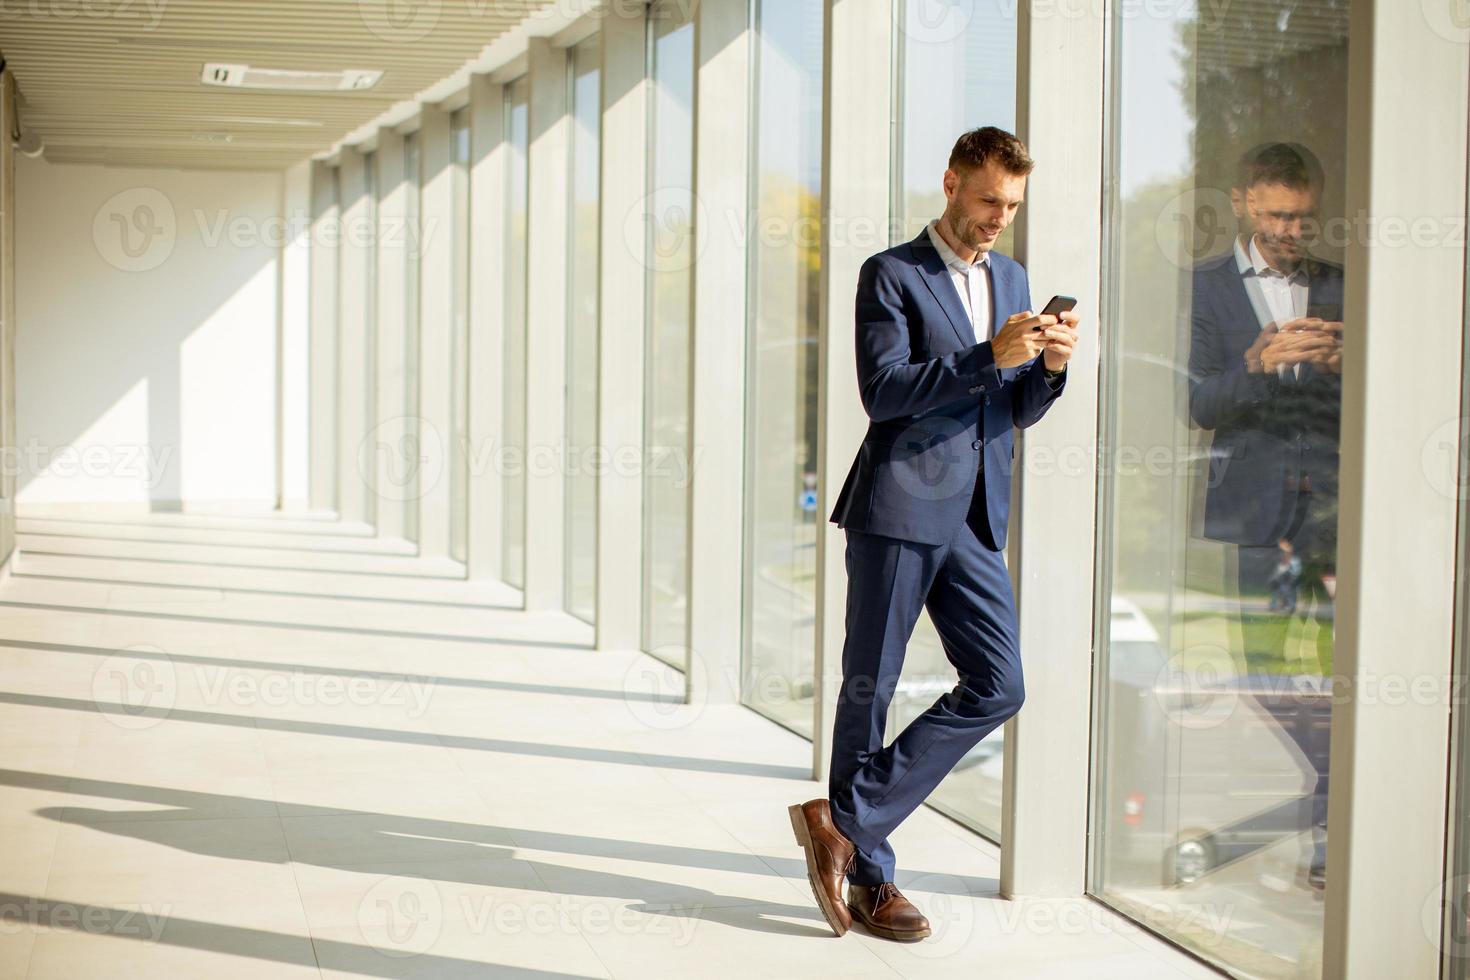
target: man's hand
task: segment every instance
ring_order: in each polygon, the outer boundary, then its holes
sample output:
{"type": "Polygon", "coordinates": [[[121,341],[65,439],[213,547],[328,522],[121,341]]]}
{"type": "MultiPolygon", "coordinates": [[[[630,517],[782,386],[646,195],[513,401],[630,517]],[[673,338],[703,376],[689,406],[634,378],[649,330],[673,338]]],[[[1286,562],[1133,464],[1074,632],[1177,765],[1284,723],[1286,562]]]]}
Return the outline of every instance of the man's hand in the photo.
{"type": "Polygon", "coordinates": [[[1341,374],[1342,352],[1342,336],[1343,324],[1339,321],[1325,321],[1322,326],[1322,330],[1334,338],[1335,342],[1333,346],[1321,354],[1315,359],[1315,363],[1323,366],[1333,373],[1341,374]]]}
{"type": "Polygon", "coordinates": [[[1278,326],[1268,326],[1262,333],[1263,337],[1269,336],[1260,351],[1259,362],[1263,372],[1276,373],[1278,368],[1308,362],[1326,364],[1336,355],[1340,364],[1341,324],[1334,324],[1336,330],[1331,329],[1325,321],[1314,317],[1292,319],[1278,326]]]}
{"type": "Polygon", "coordinates": [[[1048,371],[1060,371],[1064,369],[1072,356],[1079,332],[1078,327],[1080,320],[1074,310],[1060,313],[1059,322],[1040,332],[1048,341],[1041,360],[1048,371]]]}
{"type": "Polygon", "coordinates": [[[1029,310],[1010,316],[991,341],[993,358],[997,369],[1013,368],[1029,362],[1048,348],[1047,330],[1059,323],[1056,317],[1049,315],[1038,315],[1029,310]]]}

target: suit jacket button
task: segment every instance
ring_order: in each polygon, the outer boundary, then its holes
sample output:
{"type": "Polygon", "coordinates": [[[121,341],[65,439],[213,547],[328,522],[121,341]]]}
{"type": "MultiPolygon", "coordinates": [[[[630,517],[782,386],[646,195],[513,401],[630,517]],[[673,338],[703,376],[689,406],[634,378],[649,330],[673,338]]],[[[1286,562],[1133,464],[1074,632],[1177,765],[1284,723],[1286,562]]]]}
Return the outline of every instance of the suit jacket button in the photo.
{"type": "Polygon", "coordinates": [[[976,450],[980,450],[982,447],[982,441],[977,439],[972,442],[972,449],[976,450]]]}
{"type": "Polygon", "coordinates": [[[983,400],[984,404],[986,404],[986,405],[990,404],[990,398],[987,394],[983,400]]]}
{"type": "Polygon", "coordinates": [[[976,386],[968,389],[970,394],[976,394],[982,391],[984,387],[976,386]]]}

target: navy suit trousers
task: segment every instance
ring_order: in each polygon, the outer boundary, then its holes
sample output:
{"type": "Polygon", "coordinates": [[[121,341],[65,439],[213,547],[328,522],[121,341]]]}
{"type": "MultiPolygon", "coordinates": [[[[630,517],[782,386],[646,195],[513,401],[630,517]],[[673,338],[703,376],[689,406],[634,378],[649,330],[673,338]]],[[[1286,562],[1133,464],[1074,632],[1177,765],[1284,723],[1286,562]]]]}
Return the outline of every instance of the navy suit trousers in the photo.
{"type": "Polygon", "coordinates": [[[923,801],[970,749],[1020,708],[1024,694],[1013,593],[1002,553],[981,542],[967,520],[945,544],[923,544],[847,529],[846,561],[848,585],[842,683],[835,715],[829,796],[834,824],[858,849],[850,882],[868,885],[894,881],[895,855],[886,838],[923,801]],[[912,722],[885,747],[886,718],[904,660],[906,648],[921,609],[926,607],[958,676],[958,684],[912,722]]]}

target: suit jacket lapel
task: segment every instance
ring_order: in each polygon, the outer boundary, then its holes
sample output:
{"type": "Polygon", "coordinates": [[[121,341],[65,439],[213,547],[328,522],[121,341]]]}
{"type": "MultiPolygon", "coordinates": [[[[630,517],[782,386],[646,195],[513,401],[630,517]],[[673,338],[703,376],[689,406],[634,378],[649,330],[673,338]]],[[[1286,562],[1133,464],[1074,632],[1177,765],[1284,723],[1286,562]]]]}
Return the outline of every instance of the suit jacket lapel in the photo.
{"type": "Polygon", "coordinates": [[[1250,338],[1246,345],[1248,347],[1265,325],[1261,320],[1251,296],[1249,287],[1245,278],[1238,270],[1232,260],[1221,265],[1216,272],[1223,286],[1223,294],[1227,299],[1229,306],[1227,313],[1230,323],[1244,335],[1250,338]]]}
{"type": "Polygon", "coordinates": [[[999,332],[1006,318],[1012,313],[1024,311],[1023,301],[1013,295],[1014,290],[1009,268],[1005,264],[996,262],[993,252],[989,260],[991,282],[991,340],[999,332]],[[1002,310],[1008,311],[1002,316],[1002,310]]]}
{"type": "Polygon", "coordinates": [[[939,254],[930,241],[926,228],[911,244],[919,258],[924,282],[945,312],[957,339],[963,348],[976,344],[973,328],[948,271],[939,254]]]}

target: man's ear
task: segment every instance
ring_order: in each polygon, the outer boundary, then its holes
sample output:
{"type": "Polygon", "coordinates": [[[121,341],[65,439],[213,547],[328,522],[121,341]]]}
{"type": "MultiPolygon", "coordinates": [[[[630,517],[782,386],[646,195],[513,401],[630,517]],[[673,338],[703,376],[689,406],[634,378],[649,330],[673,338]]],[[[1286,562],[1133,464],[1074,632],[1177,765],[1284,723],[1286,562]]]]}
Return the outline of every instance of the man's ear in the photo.
{"type": "Polygon", "coordinates": [[[1246,217],[1246,205],[1244,193],[1240,188],[1233,188],[1230,191],[1231,204],[1233,213],[1237,219],[1242,219],[1246,217]]]}
{"type": "Polygon", "coordinates": [[[953,201],[961,182],[961,177],[952,169],[946,169],[943,179],[943,188],[947,201],[953,201]]]}

